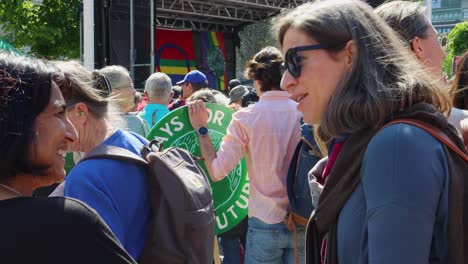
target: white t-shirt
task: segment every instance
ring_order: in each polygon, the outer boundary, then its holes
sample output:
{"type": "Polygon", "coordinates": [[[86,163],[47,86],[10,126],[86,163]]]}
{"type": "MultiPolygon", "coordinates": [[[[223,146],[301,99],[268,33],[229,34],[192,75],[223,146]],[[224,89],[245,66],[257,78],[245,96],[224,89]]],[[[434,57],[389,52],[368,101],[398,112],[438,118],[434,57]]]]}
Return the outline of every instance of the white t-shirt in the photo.
{"type": "Polygon", "coordinates": [[[454,126],[460,133],[461,135],[462,131],[461,127],[461,123],[464,119],[468,120],[468,110],[465,110],[456,108],[452,108],[451,113],[451,114],[448,118],[448,122],[454,126]]]}

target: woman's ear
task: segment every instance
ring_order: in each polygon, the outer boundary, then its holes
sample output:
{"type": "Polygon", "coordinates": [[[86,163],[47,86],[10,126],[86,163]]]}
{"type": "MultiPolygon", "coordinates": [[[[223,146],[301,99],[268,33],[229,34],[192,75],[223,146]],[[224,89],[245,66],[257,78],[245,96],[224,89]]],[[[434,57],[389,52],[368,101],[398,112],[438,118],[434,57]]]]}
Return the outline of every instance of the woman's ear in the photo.
{"type": "Polygon", "coordinates": [[[170,103],[174,95],[174,91],[171,90],[170,96],[168,98],[168,103],[170,103]]]}
{"type": "Polygon", "coordinates": [[[79,115],[80,116],[84,116],[82,115],[87,116],[88,114],[88,109],[86,105],[87,104],[85,104],[81,102],[75,105],[75,107],[79,115]]]}
{"type": "Polygon", "coordinates": [[[354,40],[349,40],[346,44],[346,45],[344,49],[345,55],[344,53],[345,58],[345,62],[348,69],[352,66],[355,59],[356,59],[357,53],[357,48],[354,40]]]}
{"type": "Polygon", "coordinates": [[[81,124],[85,124],[87,121],[89,117],[89,110],[86,104],[81,102],[79,103],[78,103],[70,110],[69,117],[72,120],[77,120],[75,121],[81,124]]]}
{"type": "Polygon", "coordinates": [[[421,39],[418,37],[414,37],[411,41],[410,46],[411,44],[411,48],[416,57],[421,60],[423,57],[423,52],[424,52],[423,48],[421,44],[421,39]]]}

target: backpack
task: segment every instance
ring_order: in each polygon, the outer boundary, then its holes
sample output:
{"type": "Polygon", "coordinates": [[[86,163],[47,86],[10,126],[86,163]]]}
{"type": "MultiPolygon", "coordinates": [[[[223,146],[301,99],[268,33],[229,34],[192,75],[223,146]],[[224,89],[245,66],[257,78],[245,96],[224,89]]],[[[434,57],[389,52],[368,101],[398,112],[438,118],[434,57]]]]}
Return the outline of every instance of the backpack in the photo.
{"type": "Polygon", "coordinates": [[[309,186],[308,173],[317,162],[322,158],[322,154],[319,149],[313,137],[312,128],[309,124],[301,124],[301,133],[302,135],[301,140],[296,147],[288,170],[287,181],[287,190],[289,201],[290,213],[294,221],[295,222],[305,226],[314,208],[312,204],[312,200],[309,186]]]}
{"type": "Polygon", "coordinates": [[[210,184],[206,175],[195,161],[193,156],[186,150],[174,147],[160,151],[155,140],[142,150],[141,154],[145,159],[134,153],[123,148],[107,145],[101,145],[89,152],[82,160],[98,158],[114,159],[131,162],[146,167],[150,199],[152,211],[149,231],[145,243],[139,263],[144,264],[154,263],[177,264],[200,264],[213,263],[214,238],[215,228],[214,223],[215,217],[210,184]]]}
{"type": "Polygon", "coordinates": [[[242,107],[246,107],[250,105],[251,104],[255,103],[259,101],[259,98],[255,91],[256,90],[251,87],[247,86],[248,90],[248,92],[247,93],[243,95],[242,100],[242,107]]]}

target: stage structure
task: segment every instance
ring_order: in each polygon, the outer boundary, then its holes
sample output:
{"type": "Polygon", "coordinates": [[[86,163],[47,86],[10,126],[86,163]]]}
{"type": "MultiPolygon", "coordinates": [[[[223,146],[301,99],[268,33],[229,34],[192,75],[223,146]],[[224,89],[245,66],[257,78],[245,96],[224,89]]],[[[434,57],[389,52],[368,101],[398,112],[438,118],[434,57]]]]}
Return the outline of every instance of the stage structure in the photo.
{"type": "Polygon", "coordinates": [[[193,69],[199,69],[207,75],[212,88],[224,90],[229,79],[233,78],[235,71],[235,52],[236,44],[240,41],[237,34],[243,26],[267,19],[278,14],[283,8],[292,8],[303,3],[308,0],[83,0],[82,27],[82,41],[83,59],[86,66],[92,69],[114,64],[125,66],[130,71],[135,83],[135,87],[140,89],[144,87],[144,81],[152,72],[161,71],[170,75],[174,82],[183,78],[186,73],[193,69]]]}

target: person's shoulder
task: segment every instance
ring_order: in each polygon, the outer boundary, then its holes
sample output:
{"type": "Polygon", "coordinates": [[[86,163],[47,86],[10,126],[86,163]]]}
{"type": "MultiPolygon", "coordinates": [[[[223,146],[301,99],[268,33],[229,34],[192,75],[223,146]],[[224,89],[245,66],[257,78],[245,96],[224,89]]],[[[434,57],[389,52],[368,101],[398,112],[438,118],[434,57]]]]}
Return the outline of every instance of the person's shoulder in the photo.
{"type": "Polygon", "coordinates": [[[54,206],[63,210],[64,214],[73,219],[82,223],[86,222],[87,223],[93,224],[99,219],[98,215],[95,210],[90,207],[85,203],[79,200],[67,197],[52,197],[48,198],[50,204],[54,206]]]}
{"type": "Polygon", "coordinates": [[[458,120],[464,119],[468,118],[468,110],[460,109],[456,108],[452,108],[450,117],[452,117],[458,120]]]}
{"type": "MultiPolygon", "coordinates": [[[[55,222],[63,224],[66,223],[90,224],[94,225],[99,218],[94,210],[84,203],[76,199],[65,197],[25,197],[23,198],[11,199],[1,205],[4,210],[6,205],[7,205],[18,210],[27,211],[30,215],[34,215],[34,217],[46,218],[51,222],[55,222]]],[[[35,219],[39,222],[39,219],[35,219]]]]}
{"type": "Polygon", "coordinates": [[[2,213],[0,220],[0,230],[2,234],[0,241],[2,248],[2,263],[123,263],[135,263],[130,256],[126,253],[101,217],[91,208],[81,201],[64,197],[23,197],[0,201],[0,209],[2,213]]]}
{"type": "Polygon", "coordinates": [[[442,145],[438,140],[426,131],[418,127],[408,124],[395,124],[387,127],[378,132],[370,141],[366,152],[366,156],[373,156],[390,152],[399,152],[395,154],[401,157],[404,156],[397,154],[403,154],[405,156],[412,155],[416,155],[420,158],[427,159],[435,158],[440,159],[442,154],[445,158],[442,145]]]}
{"type": "Polygon", "coordinates": [[[148,125],[147,124],[147,122],[138,114],[140,113],[134,112],[132,114],[132,119],[136,120],[134,121],[136,122],[142,126],[148,125]]]}
{"type": "Polygon", "coordinates": [[[165,110],[169,111],[169,107],[168,105],[160,104],[151,104],[151,108],[154,108],[156,110],[165,110]]]}
{"type": "Polygon", "coordinates": [[[249,117],[252,113],[253,112],[255,112],[255,108],[256,108],[254,104],[252,104],[247,107],[243,107],[239,109],[234,113],[233,112],[232,119],[235,120],[241,120],[249,117]]]}
{"type": "Polygon", "coordinates": [[[454,126],[455,128],[461,132],[462,132],[462,123],[467,121],[463,121],[465,120],[468,120],[468,110],[461,109],[455,108],[453,108],[452,107],[450,116],[447,118],[448,122],[454,126]]]}
{"type": "Polygon", "coordinates": [[[145,121],[139,116],[137,112],[130,112],[123,115],[122,116],[127,122],[132,123],[141,123],[145,121]]]}
{"type": "MultiPolygon", "coordinates": [[[[132,169],[139,166],[133,163],[110,158],[94,158],[92,159],[82,160],[71,170],[67,176],[67,182],[75,184],[88,184],[92,182],[96,184],[106,177],[103,173],[103,171],[111,171],[115,174],[127,173],[127,169],[132,169]]],[[[140,152],[146,143],[144,137],[141,136],[133,132],[130,132],[118,129],[116,133],[120,134],[113,136],[112,140],[107,140],[101,144],[119,147],[130,151],[141,156],[140,152]]]]}
{"type": "Polygon", "coordinates": [[[421,146],[422,145],[428,145],[425,143],[434,143],[439,146],[441,143],[428,132],[421,128],[408,124],[401,123],[399,124],[394,124],[386,127],[377,133],[371,141],[371,143],[377,143],[381,142],[385,143],[408,144],[417,144],[422,142],[421,146]],[[392,139],[396,141],[391,142],[392,139]]]}
{"type": "Polygon", "coordinates": [[[115,133],[107,140],[102,143],[102,144],[115,146],[127,149],[137,154],[138,154],[145,143],[146,140],[141,136],[136,134],[133,132],[126,131],[121,129],[117,129],[115,133]]]}
{"type": "Polygon", "coordinates": [[[146,106],[139,111],[137,113],[138,116],[143,117],[145,115],[146,111],[148,105],[144,105],[146,106]]]}
{"type": "Polygon", "coordinates": [[[185,100],[177,99],[176,100],[169,104],[168,107],[170,111],[171,109],[171,111],[177,108],[185,105],[185,100]]]}

